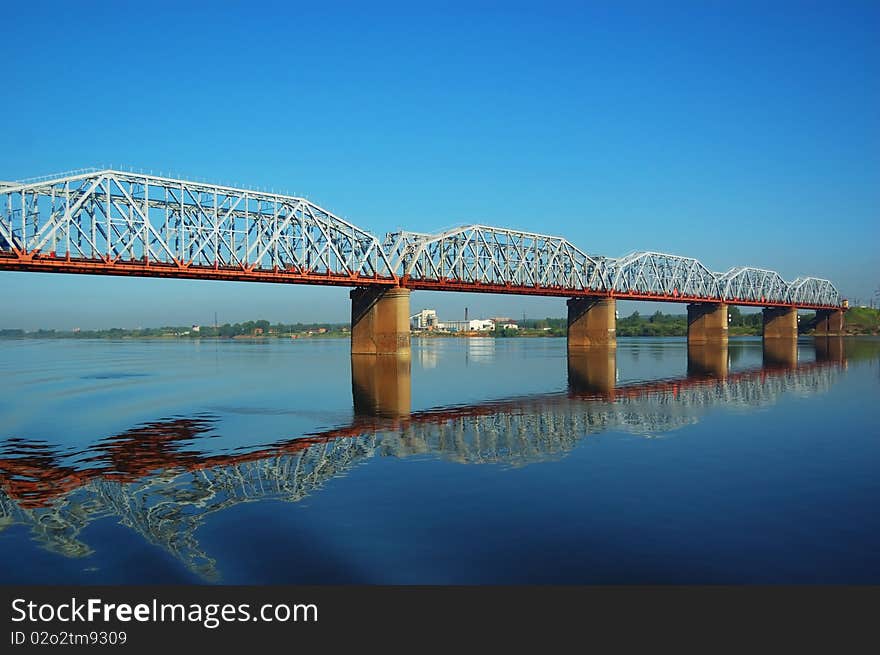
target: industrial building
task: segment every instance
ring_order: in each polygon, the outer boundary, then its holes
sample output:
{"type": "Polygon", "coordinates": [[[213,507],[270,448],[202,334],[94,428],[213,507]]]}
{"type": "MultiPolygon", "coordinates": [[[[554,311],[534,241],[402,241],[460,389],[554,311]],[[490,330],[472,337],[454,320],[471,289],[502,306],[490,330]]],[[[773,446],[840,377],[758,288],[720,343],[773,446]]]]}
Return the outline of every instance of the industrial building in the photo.
{"type": "Polygon", "coordinates": [[[438,320],[436,310],[432,309],[424,309],[410,317],[410,327],[414,330],[429,330],[438,329],[438,320]]]}
{"type": "MultiPolygon", "coordinates": [[[[410,325],[412,330],[421,330],[447,332],[487,332],[494,331],[499,321],[497,318],[492,318],[440,321],[435,309],[424,309],[410,317],[410,325]]],[[[508,329],[516,329],[519,327],[506,317],[500,325],[508,329]]]]}

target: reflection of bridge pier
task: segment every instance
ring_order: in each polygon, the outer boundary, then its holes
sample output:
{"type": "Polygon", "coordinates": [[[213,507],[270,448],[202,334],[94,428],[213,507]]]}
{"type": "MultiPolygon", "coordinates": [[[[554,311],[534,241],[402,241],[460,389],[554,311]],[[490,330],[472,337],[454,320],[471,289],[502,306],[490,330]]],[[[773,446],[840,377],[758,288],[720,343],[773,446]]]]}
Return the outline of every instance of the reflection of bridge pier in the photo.
{"type": "Polygon", "coordinates": [[[408,354],[404,356],[384,355],[369,355],[351,354],[352,376],[352,389],[355,415],[389,418],[400,418],[408,416],[411,410],[411,360],[408,354]]]}
{"type": "Polygon", "coordinates": [[[770,367],[792,369],[797,366],[798,356],[798,344],[796,338],[764,338],[762,343],[763,363],[764,367],[770,367]]]}
{"type": "Polygon", "coordinates": [[[727,379],[729,371],[729,361],[728,342],[726,341],[707,343],[694,343],[688,340],[687,351],[687,372],[689,377],[712,377],[720,379],[727,379]]]}
{"type": "Polygon", "coordinates": [[[840,337],[834,337],[816,336],[814,340],[816,362],[831,362],[846,363],[846,358],[844,344],[844,340],[840,337]]]}
{"type": "Polygon", "coordinates": [[[571,391],[580,394],[596,394],[613,397],[616,383],[616,348],[609,346],[597,346],[586,348],[569,348],[567,357],[568,371],[568,386],[571,391]]]}
{"type": "MultiPolygon", "coordinates": [[[[428,453],[447,460],[468,464],[499,463],[509,467],[563,457],[583,439],[606,431],[652,436],[698,422],[706,412],[717,406],[759,407],[775,403],[784,393],[815,394],[829,390],[841,364],[820,361],[835,358],[843,361],[843,340],[817,340],[817,360],[784,371],[776,367],[730,372],[723,381],[694,376],[614,386],[615,348],[594,348],[568,352],[569,382],[572,389],[601,397],[556,393],[485,401],[472,405],[453,405],[409,413],[409,359],[390,356],[352,356],[352,385],[357,414],[409,416],[403,421],[374,421],[356,418],[353,422],[317,433],[301,434],[256,451],[202,452],[197,444],[217,433],[219,416],[155,420],[102,439],[74,454],[61,445],[10,438],[0,442],[0,526],[28,526],[34,539],[51,551],[73,558],[88,555],[92,549],[82,539],[91,523],[112,517],[181,560],[190,570],[208,581],[221,579],[214,559],[199,545],[198,532],[207,516],[240,503],[267,500],[298,502],[359,463],[376,456],[400,457],[428,453]]],[[[726,370],[726,347],[689,348],[690,362],[715,375],[726,370]]]]}

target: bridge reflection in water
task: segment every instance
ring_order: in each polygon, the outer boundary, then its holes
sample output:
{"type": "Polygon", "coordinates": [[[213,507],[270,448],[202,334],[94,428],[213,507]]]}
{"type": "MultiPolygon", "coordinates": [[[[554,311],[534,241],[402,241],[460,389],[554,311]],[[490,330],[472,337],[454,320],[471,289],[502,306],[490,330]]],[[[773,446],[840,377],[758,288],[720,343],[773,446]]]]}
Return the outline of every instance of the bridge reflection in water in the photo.
{"type": "Polygon", "coordinates": [[[397,418],[409,416],[411,408],[411,360],[409,355],[371,355],[351,354],[352,370],[352,388],[354,412],[358,416],[374,416],[380,418],[397,418]]]}
{"type": "Polygon", "coordinates": [[[728,377],[730,356],[728,344],[700,344],[688,343],[688,363],[687,368],[689,377],[698,379],[702,377],[724,380],[728,377]]]}
{"type": "Polygon", "coordinates": [[[519,397],[411,412],[410,357],[366,355],[352,357],[353,420],[350,424],[284,441],[247,453],[207,455],[193,449],[193,442],[216,433],[219,416],[208,415],[158,420],[102,440],[77,453],[46,442],[7,437],[0,445],[0,530],[14,524],[28,525],[34,539],[48,550],[70,557],[85,557],[93,551],[79,536],[83,529],[98,519],[113,517],[151,543],[166,549],[204,580],[220,579],[215,560],[200,547],[195,533],[210,514],[243,502],[271,499],[296,502],[320,489],[325,483],[359,463],[376,456],[402,457],[425,453],[464,464],[493,463],[514,466],[563,457],[583,439],[609,430],[652,437],[698,421],[703,413],[715,406],[747,407],[773,404],[783,393],[814,394],[828,390],[847,361],[842,339],[816,339],[814,362],[797,363],[797,344],[764,342],[763,368],[730,372],[728,346],[689,346],[687,377],[617,385],[615,349],[595,348],[568,352],[568,392],[519,397]]]}

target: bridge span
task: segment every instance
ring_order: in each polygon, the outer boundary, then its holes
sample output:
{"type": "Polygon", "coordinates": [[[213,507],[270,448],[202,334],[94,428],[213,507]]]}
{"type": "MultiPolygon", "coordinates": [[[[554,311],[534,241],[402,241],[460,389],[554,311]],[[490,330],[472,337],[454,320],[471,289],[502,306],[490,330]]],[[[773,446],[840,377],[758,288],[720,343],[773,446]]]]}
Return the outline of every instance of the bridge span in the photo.
{"type": "Polygon", "coordinates": [[[615,344],[616,299],[688,303],[688,339],[695,344],[727,340],[728,305],[764,307],[764,338],[792,340],[797,337],[797,310],[814,310],[817,315],[817,335],[842,335],[846,302],[831,281],[806,275],[787,282],[773,270],[740,266],[716,273],[695,258],[652,252],[635,252],[616,258],[588,253],[562,237],[481,225],[469,225],[434,234],[399,231],[380,238],[304,198],[274,193],[116,170],[87,169],[64,174],[0,184],[0,270],[352,286],[352,352],[356,354],[405,354],[409,352],[409,294],[411,290],[458,291],[568,297],[569,347],[615,344]]]}

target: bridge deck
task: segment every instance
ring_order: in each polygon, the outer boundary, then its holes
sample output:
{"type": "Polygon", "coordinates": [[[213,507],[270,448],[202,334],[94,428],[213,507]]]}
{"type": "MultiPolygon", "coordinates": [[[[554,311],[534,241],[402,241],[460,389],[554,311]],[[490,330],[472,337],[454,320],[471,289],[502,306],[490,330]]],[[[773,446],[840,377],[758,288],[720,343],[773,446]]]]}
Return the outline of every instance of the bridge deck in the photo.
{"type": "Polygon", "coordinates": [[[0,270],[141,277],[191,279],[339,286],[400,286],[414,290],[525,295],[552,297],[590,297],[640,301],[687,303],[702,303],[723,302],[733,305],[761,307],[792,307],[800,309],[839,309],[841,305],[817,303],[711,297],[676,294],[609,291],[573,288],[536,287],[451,280],[425,280],[373,275],[299,272],[295,270],[283,269],[268,270],[252,268],[209,266],[160,262],[63,258],[50,255],[19,255],[0,252],[0,270]]]}

